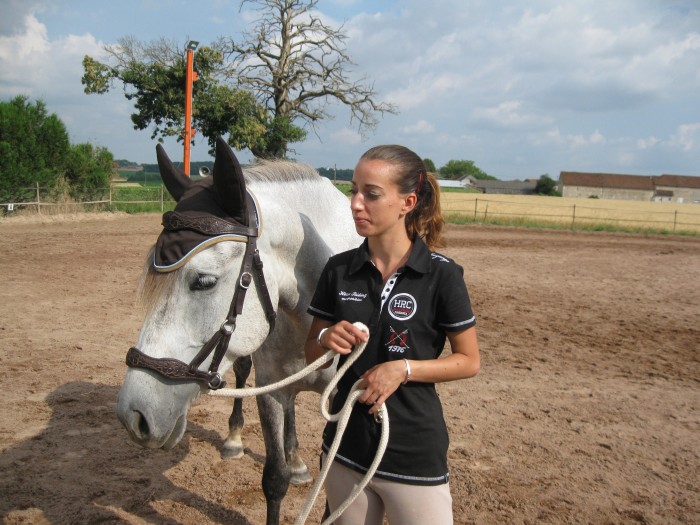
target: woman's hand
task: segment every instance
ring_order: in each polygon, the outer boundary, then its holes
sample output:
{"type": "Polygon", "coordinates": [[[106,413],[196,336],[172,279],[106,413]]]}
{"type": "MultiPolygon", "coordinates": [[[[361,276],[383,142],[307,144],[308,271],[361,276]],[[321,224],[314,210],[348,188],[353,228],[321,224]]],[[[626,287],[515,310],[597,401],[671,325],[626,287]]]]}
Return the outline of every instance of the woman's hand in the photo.
{"type": "Polygon", "coordinates": [[[361,377],[362,381],[359,386],[365,390],[358,398],[358,402],[364,403],[372,405],[369,411],[372,415],[376,414],[381,406],[389,396],[393,394],[398,388],[407,378],[407,369],[405,360],[401,359],[387,362],[376,365],[364,373],[361,377]]]}
{"type": "MultiPolygon", "coordinates": [[[[311,325],[305,345],[305,355],[307,363],[311,363],[330,350],[338,354],[349,354],[354,346],[368,339],[368,335],[348,321],[341,321],[335,324],[323,320],[318,318],[314,318],[311,325]]],[[[330,361],[324,367],[330,366],[330,361]]]]}
{"type": "Polygon", "coordinates": [[[324,331],[319,340],[323,348],[327,350],[331,350],[339,354],[349,354],[354,346],[369,339],[369,335],[355,326],[355,325],[347,321],[341,321],[336,324],[323,329],[324,331]]]}

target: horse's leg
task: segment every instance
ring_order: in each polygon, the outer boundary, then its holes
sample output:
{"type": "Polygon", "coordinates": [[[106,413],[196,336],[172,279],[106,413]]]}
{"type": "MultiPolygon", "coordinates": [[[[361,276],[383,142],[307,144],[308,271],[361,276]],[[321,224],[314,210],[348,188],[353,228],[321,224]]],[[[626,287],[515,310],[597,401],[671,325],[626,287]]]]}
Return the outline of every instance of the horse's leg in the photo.
{"type": "MultiPolygon", "coordinates": [[[[242,432],[244,421],[242,406],[242,398],[235,398],[232,413],[229,419],[229,432],[221,450],[221,457],[225,459],[235,459],[244,456],[244,450],[242,440],[242,432]]],[[[233,367],[236,380],[236,389],[244,388],[252,367],[252,360],[251,356],[243,356],[237,358],[234,362],[233,367]]]]}
{"type": "Polygon", "coordinates": [[[266,458],[263,471],[262,486],[267,505],[267,525],[279,525],[281,503],[289,487],[290,475],[284,452],[284,420],[285,406],[288,402],[288,395],[278,391],[271,394],[262,395],[257,397],[258,408],[265,444],[266,458]]]}
{"type": "Polygon", "coordinates": [[[299,485],[307,483],[314,480],[304,462],[299,455],[295,419],[295,401],[296,393],[293,394],[284,411],[284,446],[286,459],[290,470],[291,476],[290,482],[295,485],[299,485]]]}

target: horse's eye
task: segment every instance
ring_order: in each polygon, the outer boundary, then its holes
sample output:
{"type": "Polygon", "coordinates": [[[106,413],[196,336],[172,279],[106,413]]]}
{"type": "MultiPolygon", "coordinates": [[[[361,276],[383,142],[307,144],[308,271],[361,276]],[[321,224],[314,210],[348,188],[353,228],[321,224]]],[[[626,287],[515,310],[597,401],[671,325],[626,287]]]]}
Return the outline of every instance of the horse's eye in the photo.
{"type": "Polygon", "coordinates": [[[203,275],[199,274],[195,280],[191,283],[190,288],[193,291],[202,290],[206,290],[210,289],[215,286],[217,282],[217,277],[210,275],[203,275]]]}

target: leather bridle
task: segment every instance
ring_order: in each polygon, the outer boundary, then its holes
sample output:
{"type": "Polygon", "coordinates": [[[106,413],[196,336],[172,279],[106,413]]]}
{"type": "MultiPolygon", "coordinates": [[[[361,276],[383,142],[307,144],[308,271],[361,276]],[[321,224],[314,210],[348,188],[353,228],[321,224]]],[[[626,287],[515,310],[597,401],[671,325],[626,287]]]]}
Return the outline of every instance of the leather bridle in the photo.
{"type": "Polygon", "coordinates": [[[189,229],[211,236],[228,234],[239,235],[246,238],[246,247],[236,287],[227,316],[220,328],[203,346],[189,364],[174,358],[156,358],[148,356],[135,347],[130,348],[126,356],[126,364],[130,367],[147,369],[167,378],[177,380],[195,380],[205,383],[212,390],[223,388],[226,384],[218,371],[220,365],[225,355],[232,335],[236,328],[236,319],[242,312],[247,290],[255,277],[269,326],[269,334],[274,329],[276,314],[263,273],[263,265],[257,246],[257,239],[259,234],[255,212],[256,206],[251,196],[247,193],[248,227],[212,216],[194,218],[175,212],[167,212],[163,217],[163,227],[170,230],[189,229]],[[199,370],[200,366],[212,352],[213,356],[207,371],[199,370]]]}

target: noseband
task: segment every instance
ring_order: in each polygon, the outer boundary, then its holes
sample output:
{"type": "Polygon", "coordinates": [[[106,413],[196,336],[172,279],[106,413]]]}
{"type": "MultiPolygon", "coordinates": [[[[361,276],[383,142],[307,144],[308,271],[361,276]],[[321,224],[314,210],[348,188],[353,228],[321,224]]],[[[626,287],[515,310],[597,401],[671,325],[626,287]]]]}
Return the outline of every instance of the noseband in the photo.
{"type": "Polygon", "coordinates": [[[232,335],[236,328],[236,317],[242,313],[243,305],[247,290],[255,277],[269,326],[269,334],[274,329],[276,314],[263,273],[263,265],[257,246],[258,230],[255,226],[258,219],[255,215],[255,204],[251,196],[247,193],[247,205],[249,217],[248,227],[230,222],[213,216],[194,219],[176,212],[167,212],[163,218],[164,228],[169,230],[190,229],[209,235],[231,234],[244,236],[246,240],[246,247],[236,287],[227,316],[220,328],[203,346],[189,364],[174,358],[156,358],[148,356],[135,347],[130,348],[126,356],[126,364],[130,367],[147,369],[167,378],[177,380],[196,380],[204,383],[212,390],[223,388],[226,384],[217,370],[226,352],[232,335]],[[213,351],[213,356],[207,371],[199,370],[200,366],[213,351]]]}

